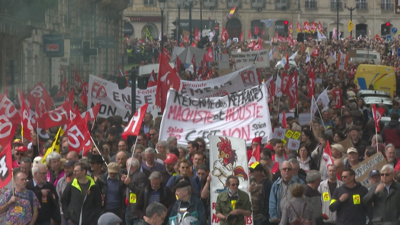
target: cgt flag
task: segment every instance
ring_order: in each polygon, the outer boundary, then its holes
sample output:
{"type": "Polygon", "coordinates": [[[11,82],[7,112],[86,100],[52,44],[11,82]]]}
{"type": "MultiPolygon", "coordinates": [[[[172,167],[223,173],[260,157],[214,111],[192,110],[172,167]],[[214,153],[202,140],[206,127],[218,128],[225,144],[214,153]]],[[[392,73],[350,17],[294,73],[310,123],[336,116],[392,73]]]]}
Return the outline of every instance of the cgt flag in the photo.
{"type": "Polygon", "coordinates": [[[141,127],[146,111],[147,111],[148,103],[146,103],[146,104],[142,106],[136,111],[134,115],[131,119],[129,123],[125,128],[124,131],[121,136],[124,140],[127,140],[127,137],[130,136],[138,136],[138,135],[140,132],[141,127]]]}
{"type": "Polygon", "coordinates": [[[12,176],[12,167],[13,169],[12,162],[12,157],[11,142],[8,142],[0,153],[0,189],[8,185],[11,180],[12,176]]]}

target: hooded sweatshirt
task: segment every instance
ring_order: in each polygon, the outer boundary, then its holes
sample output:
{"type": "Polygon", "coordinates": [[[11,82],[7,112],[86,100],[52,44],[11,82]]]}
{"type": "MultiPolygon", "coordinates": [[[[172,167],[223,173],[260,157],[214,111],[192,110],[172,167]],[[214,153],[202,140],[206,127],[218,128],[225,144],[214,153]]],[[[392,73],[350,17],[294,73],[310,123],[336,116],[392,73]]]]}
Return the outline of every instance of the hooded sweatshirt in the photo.
{"type": "Polygon", "coordinates": [[[336,188],[333,194],[329,208],[333,212],[337,211],[337,218],[336,225],[346,225],[350,224],[355,225],[366,225],[366,217],[367,211],[366,207],[362,204],[362,198],[368,193],[368,189],[360,184],[358,181],[352,189],[344,185],[338,188],[336,188]],[[339,200],[343,193],[347,193],[349,196],[343,203],[339,200]]]}
{"type": "Polygon", "coordinates": [[[396,149],[400,149],[400,122],[395,120],[391,120],[388,125],[387,125],[382,129],[381,134],[382,137],[384,142],[387,143],[392,143],[395,147],[396,149]]]}

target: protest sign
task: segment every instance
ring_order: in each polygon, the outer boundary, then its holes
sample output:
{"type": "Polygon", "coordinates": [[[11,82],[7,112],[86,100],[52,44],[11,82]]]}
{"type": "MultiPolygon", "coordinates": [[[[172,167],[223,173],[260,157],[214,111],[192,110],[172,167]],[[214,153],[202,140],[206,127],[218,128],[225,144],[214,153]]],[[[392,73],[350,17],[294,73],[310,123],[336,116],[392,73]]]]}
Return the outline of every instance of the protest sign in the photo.
{"type": "Polygon", "coordinates": [[[372,169],[382,170],[381,169],[382,167],[387,164],[387,162],[385,158],[382,154],[383,153],[379,152],[373,155],[357,165],[351,168],[355,171],[355,177],[357,182],[359,182],[364,186],[368,188],[372,185],[369,182],[369,174],[372,169]]]}
{"type": "Polygon", "coordinates": [[[241,138],[246,140],[247,144],[251,145],[251,140],[255,137],[262,137],[262,143],[265,143],[272,138],[270,115],[267,102],[268,98],[267,90],[265,85],[259,85],[244,90],[240,92],[233,93],[223,97],[205,98],[194,98],[181,94],[174,90],[169,89],[166,105],[166,109],[162,119],[159,139],[164,140],[172,136],[176,137],[179,145],[187,145],[187,141],[192,141],[198,137],[203,137],[208,144],[208,135],[221,135],[241,138]]]}
{"type": "Polygon", "coordinates": [[[229,69],[229,55],[227,54],[219,54],[219,69],[229,69]]]}
{"type": "Polygon", "coordinates": [[[330,65],[334,63],[336,63],[336,61],[334,57],[329,57],[327,60],[328,65],[330,65]]]}
{"type": "MultiPolygon", "coordinates": [[[[249,189],[249,184],[250,178],[248,168],[248,162],[246,144],[245,140],[233,137],[215,136],[209,136],[210,146],[210,169],[211,181],[210,188],[211,212],[211,224],[219,224],[219,219],[216,215],[216,204],[219,193],[227,191],[225,185],[228,176],[233,175],[239,178],[239,189],[250,196],[249,189]]],[[[252,217],[245,217],[246,225],[253,225],[252,217]]]]}
{"type": "Polygon", "coordinates": [[[232,52],[231,55],[234,60],[235,60],[236,64],[236,68],[240,69],[241,68],[254,64],[254,60],[257,58],[256,65],[255,63],[256,68],[262,68],[269,67],[270,65],[269,55],[267,50],[261,50],[261,51],[241,52],[232,52]]]}
{"type": "MultiPolygon", "coordinates": [[[[120,115],[124,121],[128,121],[131,116],[131,88],[128,87],[120,91],[117,84],[100,78],[96,76],[90,75],[89,78],[89,85],[88,100],[87,109],[89,110],[98,103],[100,102],[101,104],[99,112],[97,116],[103,118],[107,118],[110,116],[120,115]]],[[[136,89],[136,105],[137,109],[148,102],[148,105],[147,111],[151,112],[155,111],[160,113],[160,109],[155,105],[155,100],[156,86],[145,89],[147,90],[136,89]]]]}
{"type": "Polygon", "coordinates": [[[322,78],[316,78],[315,83],[318,84],[322,84],[322,78]]]}
{"type": "MultiPolygon", "coordinates": [[[[295,117],[294,114],[295,113],[290,113],[286,112],[285,114],[286,118],[291,117],[295,117]]],[[[282,123],[283,115],[283,113],[279,113],[279,123],[282,123]]]]}
{"type": "Polygon", "coordinates": [[[285,138],[286,130],[287,129],[281,128],[276,128],[274,129],[273,138],[276,139],[283,139],[285,138]]]}
{"type": "Polygon", "coordinates": [[[311,120],[311,113],[301,113],[298,115],[298,119],[301,126],[305,125],[309,125],[309,124],[311,120]]]}
{"type": "Polygon", "coordinates": [[[224,76],[219,77],[214,79],[201,81],[193,81],[181,80],[183,87],[180,94],[186,95],[190,97],[203,98],[224,96],[233,92],[241,91],[247,88],[249,88],[260,84],[254,64],[233,72],[224,76]]]}
{"type": "Polygon", "coordinates": [[[290,139],[289,139],[287,148],[290,150],[295,150],[295,151],[299,150],[300,146],[300,140],[290,139]]]}

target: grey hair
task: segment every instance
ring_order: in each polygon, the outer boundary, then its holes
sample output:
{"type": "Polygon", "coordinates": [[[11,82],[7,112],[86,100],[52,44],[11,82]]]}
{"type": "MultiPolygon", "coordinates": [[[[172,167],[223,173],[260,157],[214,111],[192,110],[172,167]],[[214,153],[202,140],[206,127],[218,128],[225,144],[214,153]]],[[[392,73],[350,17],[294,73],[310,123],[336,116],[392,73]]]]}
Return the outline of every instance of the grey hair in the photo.
{"type": "Polygon", "coordinates": [[[379,134],[375,134],[377,135],[374,135],[372,139],[374,140],[378,139],[377,140],[378,143],[382,143],[383,141],[382,136],[379,134]]]}
{"type": "Polygon", "coordinates": [[[127,166],[128,165],[131,163],[131,167],[138,168],[139,168],[139,163],[138,159],[134,158],[129,158],[126,162],[127,166]]]}
{"type": "Polygon", "coordinates": [[[156,153],[156,152],[153,148],[149,147],[147,148],[146,148],[144,152],[147,153],[155,155],[156,153]]]}
{"type": "Polygon", "coordinates": [[[391,143],[389,143],[385,148],[385,154],[387,150],[389,147],[390,147],[394,149],[396,149],[394,145],[391,143]]]}
{"type": "Polygon", "coordinates": [[[387,164],[383,166],[381,170],[381,172],[385,170],[389,170],[390,173],[394,173],[394,168],[391,164],[387,164]]]}
{"type": "Polygon", "coordinates": [[[287,161],[291,164],[299,164],[298,160],[295,158],[293,158],[287,161]]]}
{"type": "Polygon", "coordinates": [[[157,179],[162,180],[162,176],[160,172],[156,171],[155,171],[151,173],[149,177],[149,180],[153,179],[157,179]]]}
{"type": "Polygon", "coordinates": [[[187,149],[186,148],[182,146],[178,146],[177,148],[178,150],[181,149],[184,151],[184,154],[187,154],[187,149]]]}
{"type": "MultiPolygon", "coordinates": [[[[290,161],[283,161],[281,165],[283,165],[285,163],[289,164],[292,169],[292,163],[291,165],[290,161]]],[[[298,162],[295,158],[296,163],[298,163],[298,162]]]]}
{"type": "Polygon", "coordinates": [[[164,147],[165,149],[168,145],[167,141],[160,141],[157,143],[157,147],[159,145],[164,147]]]}
{"type": "Polygon", "coordinates": [[[146,209],[146,217],[151,218],[153,218],[156,213],[159,216],[167,212],[167,208],[162,204],[157,202],[152,202],[146,209]]]}
{"type": "Polygon", "coordinates": [[[171,144],[176,140],[177,142],[177,138],[172,136],[170,137],[168,137],[166,141],[169,145],[171,144]]]}
{"type": "Polygon", "coordinates": [[[51,152],[46,158],[46,163],[49,165],[52,160],[56,159],[60,160],[61,158],[60,154],[56,152],[51,152]]]}
{"type": "Polygon", "coordinates": [[[40,167],[45,168],[47,170],[46,166],[44,164],[40,163],[36,164],[32,167],[32,174],[34,177],[35,173],[38,173],[40,169],[40,167]]]}
{"type": "Polygon", "coordinates": [[[315,170],[311,170],[307,173],[306,182],[309,183],[313,183],[319,179],[321,179],[321,173],[319,171],[315,170]]]}
{"type": "Polygon", "coordinates": [[[27,157],[23,157],[21,160],[21,162],[28,163],[32,163],[32,162],[31,158],[27,157]]]}

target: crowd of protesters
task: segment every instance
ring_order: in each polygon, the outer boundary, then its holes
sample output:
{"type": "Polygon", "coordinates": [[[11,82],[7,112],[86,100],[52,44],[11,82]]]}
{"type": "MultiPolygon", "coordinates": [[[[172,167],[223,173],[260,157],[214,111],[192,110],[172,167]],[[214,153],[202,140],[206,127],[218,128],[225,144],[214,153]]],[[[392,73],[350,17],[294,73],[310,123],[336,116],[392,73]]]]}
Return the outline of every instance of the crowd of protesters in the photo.
{"type": "MultiPolygon", "coordinates": [[[[301,132],[301,145],[297,151],[288,150],[280,139],[273,139],[266,143],[261,143],[261,138],[253,139],[249,152],[260,150],[260,161],[249,165],[251,179],[249,191],[250,195],[240,189],[240,179],[232,175],[226,179],[226,191],[219,193],[215,206],[216,222],[222,224],[245,224],[245,217],[253,216],[254,225],[265,224],[399,224],[400,212],[400,171],[400,128],[397,99],[393,99],[393,108],[384,113],[392,119],[388,125],[381,124],[380,134],[376,134],[375,122],[372,115],[372,106],[367,107],[362,100],[355,97],[359,89],[353,81],[359,63],[349,60],[346,70],[339,72],[335,63],[328,64],[328,58],[353,49],[362,49],[381,53],[381,65],[399,67],[397,53],[399,41],[389,43],[373,38],[333,40],[303,42],[287,47],[275,46],[278,56],[271,59],[271,67],[258,69],[262,79],[267,79],[283,71],[274,65],[283,58],[287,51],[289,55],[299,50],[299,56],[295,60],[299,74],[299,103],[295,109],[291,109],[288,96],[277,97],[270,105],[272,130],[281,126],[277,117],[281,111],[295,112],[295,116],[286,118],[288,129],[301,132]],[[343,101],[342,108],[337,108],[335,103],[324,107],[318,102],[319,109],[311,123],[301,126],[296,116],[300,113],[310,112],[311,100],[308,96],[309,67],[316,68],[316,78],[322,78],[322,83],[315,86],[316,97],[327,88],[329,98],[333,102],[332,89],[342,89],[343,101]],[[355,180],[356,174],[353,168],[378,152],[383,154],[387,163],[379,170],[374,169],[368,174],[370,187],[365,187],[355,180]],[[330,146],[333,162],[327,166],[323,153],[330,146]],[[316,48],[320,51],[306,63],[306,50],[316,48]],[[346,149],[340,142],[348,139],[353,146],[346,149]],[[322,64],[325,70],[320,70],[322,64]]],[[[177,146],[177,138],[171,137],[166,140],[159,140],[161,117],[153,118],[152,114],[146,114],[135,147],[133,139],[123,140],[121,135],[126,125],[121,116],[98,118],[92,125],[92,136],[95,143],[86,157],[68,149],[68,135],[63,136],[60,141],[60,151],[51,153],[42,161],[45,152],[51,145],[58,128],[47,129],[47,139],[35,131],[31,132],[32,142],[21,140],[18,129],[12,144],[13,156],[13,183],[0,191],[0,224],[37,224],[41,225],[58,224],[150,224],[158,225],[176,221],[183,225],[192,217],[201,225],[210,224],[212,220],[210,200],[210,176],[209,153],[205,140],[199,137],[183,146],[177,146]]],[[[130,40],[125,47],[133,50],[132,56],[147,53],[148,57],[142,57],[142,64],[157,63],[160,42],[151,40],[130,40]]],[[[249,51],[247,41],[225,43],[221,42],[215,43],[202,39],[199,47],[207,49],[211,46],[215,54],[229,54],[236,51],[249,51]]],[[[181,79],[195,79],[195,75],[185,68],[179,68],[181,79]]],[[[218,61],[208,64],[215,78],[219,76],[218,61]]],[[[176,44],[175,40],[166,40],[164,46],[171,53],[176,44]]],[[[232,69],[236,66],[232,57],[229,62],[232,69]]]]}

